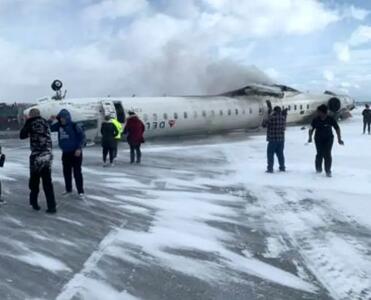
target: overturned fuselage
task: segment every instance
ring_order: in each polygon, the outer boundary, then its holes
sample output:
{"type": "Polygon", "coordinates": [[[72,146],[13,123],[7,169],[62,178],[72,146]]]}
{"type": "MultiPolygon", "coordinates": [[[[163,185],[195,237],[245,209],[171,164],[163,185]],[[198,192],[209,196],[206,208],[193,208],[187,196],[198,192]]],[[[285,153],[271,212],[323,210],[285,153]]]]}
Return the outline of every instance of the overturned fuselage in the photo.
{"type": "Polygon", "coordinates": [[[57,100],[48,98],[40,100],[36,106],[40,111],[43,117],[47,118],[58,113],[62,108],[70,111],[74,121],[81,123],[85,129],[89,140],[93,141],[100,138],[100,126],[105,116],[109,115],[118,119],[121,123],[125,124],[128,111],[133,111],[142,119],[146,126],[146,138],[217,133],[241,129],[246,130],[259,128],[267,116],[268,104],[288,109],[288,123],[303,123],[312,118],[318,106],[322,104],[328,105],[330,112],[339,117],[346,117],[354,107],[354,100],[347,96],[326,93],[321,95],[316,95],[308,93],[302,93],[294,89],[280,85],[264,85],[252,84],[241,89],[219,95],[205,96],[157,97],[92,98],[86,99],[61,99],[57,100]]]}

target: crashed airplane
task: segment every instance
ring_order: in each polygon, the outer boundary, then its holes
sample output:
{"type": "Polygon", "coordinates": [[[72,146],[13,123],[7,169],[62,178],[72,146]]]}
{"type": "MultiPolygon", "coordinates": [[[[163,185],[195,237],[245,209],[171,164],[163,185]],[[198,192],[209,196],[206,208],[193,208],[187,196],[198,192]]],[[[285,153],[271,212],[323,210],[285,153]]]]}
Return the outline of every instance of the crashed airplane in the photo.
{"type": "Polygon", "coordinates": [[[304,123],[313,117],[317,107],[322,104],[328,105],[330,112],[338,118],[345,118],[349,116],[351,111],[355,106],[355,101],[350,97],[329,92],[319,95],[304,93],[284,85],[273,85],[251,84],[237,90],[218,95],[202,96],[154,97],[133,97],[111,98],[112,97],[66,99],[66,94],[62,95],[61,89],[63,85],[61,81],[55,80],[51,87],[57,92],[54,97],[40,99],[36,105],[26,110],[25,115],[31,108],[38,108],[42,116],[47,119],[56,114],[62,109],[66,109],[70,111],[74,120],[82,125],[86,131],[87,139],[92,142],[100,139],[100,126],[105,116],[110,115],[125,124],[128,111],[134,111],[144,122],[146,126],[146,138],[218,133],[239,130],[251,130],[259,128],[267,116],[269,106],[279,106],[288,110],[288,124],[304,123]]]}

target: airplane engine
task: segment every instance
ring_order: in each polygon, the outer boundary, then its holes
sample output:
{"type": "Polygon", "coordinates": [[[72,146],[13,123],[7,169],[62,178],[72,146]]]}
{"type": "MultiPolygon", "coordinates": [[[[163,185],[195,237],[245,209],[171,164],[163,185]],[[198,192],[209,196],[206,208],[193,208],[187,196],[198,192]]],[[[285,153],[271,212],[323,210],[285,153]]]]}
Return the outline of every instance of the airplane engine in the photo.
{"type": "Polygon", "coordinates": [[[329,110],[333,113],[338,113],[340,111],[341,107],[341,103],[340,99],[339,99],[335,97],[331,98],[328,102],[328,106],[329,110]]]}

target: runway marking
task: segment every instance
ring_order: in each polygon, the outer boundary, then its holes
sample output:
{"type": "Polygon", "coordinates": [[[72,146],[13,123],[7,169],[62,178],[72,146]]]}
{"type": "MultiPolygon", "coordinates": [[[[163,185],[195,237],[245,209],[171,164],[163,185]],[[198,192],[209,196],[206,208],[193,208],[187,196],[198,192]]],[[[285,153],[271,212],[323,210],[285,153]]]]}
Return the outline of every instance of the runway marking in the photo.
{"type": "Polygon", "coordinates": [[[84,283],[87,279],[87,277],[90,272],[95,270],[96,266],[101,259],[105,254],[105,250],[114,243],[120,233],[120,230],[124,228],[127,225],[128,221],[126,221],[121,224],[121,226],[110,231],[103,239],[100,243],[97,250],[93,252],[90,256],[85,262],[81,271],[75,274],[70,281],[66,283],[62,289],[62,292],[57,296],[56,300],[69,300],[73,299],[75,295],[79,292],[79,290],[84,288],[84,283]]]}

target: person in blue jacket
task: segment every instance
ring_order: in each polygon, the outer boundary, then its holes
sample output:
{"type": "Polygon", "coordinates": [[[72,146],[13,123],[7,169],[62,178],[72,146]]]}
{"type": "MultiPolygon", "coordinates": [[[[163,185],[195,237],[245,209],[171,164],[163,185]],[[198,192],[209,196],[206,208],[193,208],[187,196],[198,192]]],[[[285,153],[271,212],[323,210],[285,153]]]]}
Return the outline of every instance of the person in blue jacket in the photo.
{"type": "Polygon", "coordinates": [[[58,136],[59,146],[63,152],[62,156],[63,172],[65,183],[65,190],[64,194],[68,195],[72,193],[72,171],[74,176],[77,190],[80,198],[84,198],[84,191],[82,170],[83,152],[82,150],[85,144],[85,134],[83,130],[79,125],[72,121],[70,112],[63,108],[56,117],[51,117],[52,122],[51,127],[51,132],[58,132],[58,136]]]}

